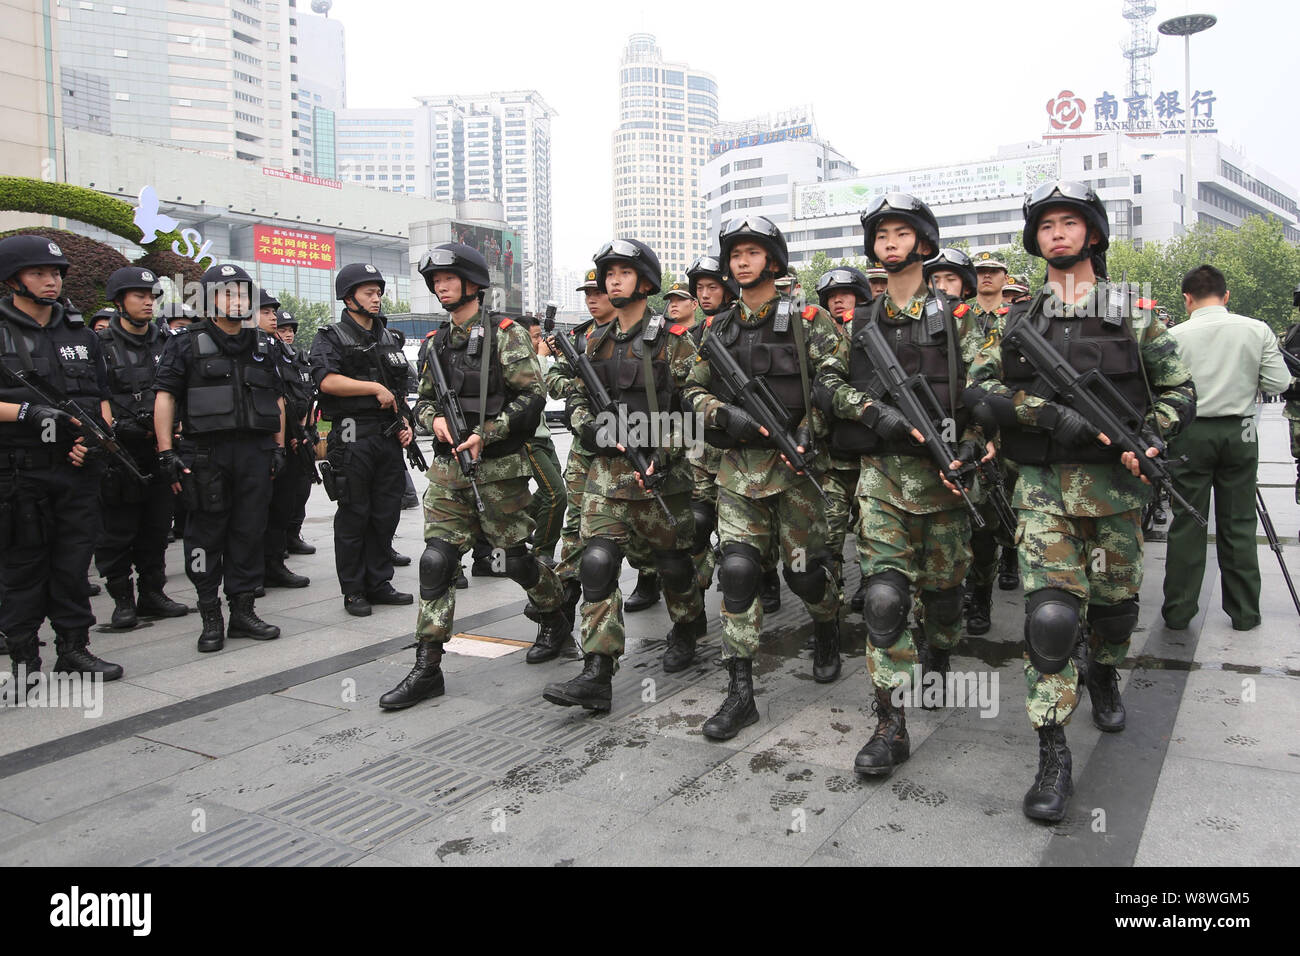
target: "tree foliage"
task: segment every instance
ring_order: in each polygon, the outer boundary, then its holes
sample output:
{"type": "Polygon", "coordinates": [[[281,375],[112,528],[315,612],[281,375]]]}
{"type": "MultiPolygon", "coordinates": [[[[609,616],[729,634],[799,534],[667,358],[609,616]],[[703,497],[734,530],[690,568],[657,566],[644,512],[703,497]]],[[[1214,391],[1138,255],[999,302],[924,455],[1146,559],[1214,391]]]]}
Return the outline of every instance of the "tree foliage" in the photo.
{"type": "Polygon", "coordinates": [[[329,303],[311,302],[286,292],[282,292],[277,295],[283,310],[293,315],[299,323],[295,338],[295,347],[302,349],[309,349],[317,331],[334,320],[333,309],[329,303]]]}

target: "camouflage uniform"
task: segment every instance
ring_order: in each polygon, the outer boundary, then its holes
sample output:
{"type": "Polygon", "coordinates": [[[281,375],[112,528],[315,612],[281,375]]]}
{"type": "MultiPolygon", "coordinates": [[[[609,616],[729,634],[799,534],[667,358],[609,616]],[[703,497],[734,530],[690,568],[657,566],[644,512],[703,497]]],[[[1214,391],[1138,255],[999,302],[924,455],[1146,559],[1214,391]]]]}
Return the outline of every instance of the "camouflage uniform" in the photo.
{"type": "MultiPolygon", "coordinates": [[[[509,553],[523,547],[535,525],[527,510],[532,496],[527,483],[532,474],[526,453],[487,457],[492,445],[509,437],[527,404],[545,401],[540,367],[528,332],[508,319],[501,319],[494,337],[493,356],[509,394],[514,394],[497,415],[473,431],[485,439],[476,479],[485,510],[478,512],[468,481],[455,457],[442,445],[427,474],[429,484],[424,497],[424,535],[427,543],[438,539],[454,547],[462,557],[481,533],[492,545],[509,553]]],[[[420,597],[416,636],[443,645],[452,635],[456,589],[451,587],[433,601],[420,597]]],[[[553,570],[536,561],[539,574],[536,583],[525,591],[533,604],[544,613],[558,609],[562,601],[561,583],[553,570]]],[[[423,426],[432,431],[433,421],[441,414],[435,403],[432,371],[425,366],[420,384],[416,415],[423,426]]],[[[448,348],[460,349],[483,323],[480,310],[463,327],[451,322],[446,333],[448,348]]],[[[470,426],[475,425],[475,415],[467,411],[470,426]]],[[[439,359],[430,353],[429,362],[439,359]]]]}
{"type": "MultiPolygon", "coordinates": [[[[822,487],[830,501],[825,510],[828,531],[827,545],[834,563],[836,577],[843,588],[843,562],[844,546],[848,531],[858,516],[857,489],[861,475],[861,462],[860,458],[841,456],[829,450],[828,457],[829,466],[822,478],[822,487]]],[[[847,342],[852,313],[848,313],[846,321],[835,323],[847,342]]]]}
{"type": "MultiPolygon", "coordinates": [[[[836,621],[841,594],[827,561],[827,530],[822,502],[810,476],[796,474],[773,448],[741,446],[723,450],[718,473],[718,530],[721,547],[740,545],[756,549],[761,557],[776,539],[788,581],[792,571],[812,571],[814,562],[822,563],[828,581],[820,601],[804,603],[815,622],[836,621]]],[[[844,350],[843,338],[829,314],[819,307],[810,306],[792,320],[805,322],[811,384],[818,367],[844,350]]],[[[758,649],[763,613],[757,598],[742,612],[732,612],[723,604],[724,656],[753,659],[758,649]]],[[[708,428],[717,428],[717,411],[727,404],[715,395],[708,361],[699,360],[692,369],[684,391],[683,404],[697,414],[708,428]]],[[[769,321],[781,299],[777,295],[754,311],[738,301],[732,311],[709,319],[710,335],[726,315],[742,329],[760,327],[769,321]]],[[[822,414],[814,408],[798,426],[810,428],[815,437],[826,435],[822,414]]],[[[826,453],[819,448],[812,463],[819,470],[826,467],[826,453]]]]}
{"type": "MultiPolygon", "coordinates": [[[[932,648],[949,652],[961,637],[960,588],[970,562],[971,523],[965,502],[944,485],[928,453],[919,449],[917,453],[864,454],[861,460],[861,476],[856,492],[859,504],[858,545],[866,577],[893,571],[905,577],[910,588],[920,592],[917,622],[932,648]]],[[[913,679],[913,666],[919,662],[916,634],[905,624],[902,634],[886,649],[867,641],[867,657],[874,687],[889,690],[913,679]]],[[[870,395],[851,384],[847,359],[824,367],[821,384],[830,391],[836,417],[856,423],[871,401],[870,395]]],[[[857,315],[862,319],[867,308],[878,315],[887,338],[892,332],[923,321],[928,293],[923,289],[901,308],[886,293],[875,306],[858,308],[857,315]]],[[[961,351],[959,377],[978,352],[981,339],[967,306],[948,301],[961,351]]],[[[979,430],[968,426],[959,438],[984,445],[979,430]]],[[[964,379],[953,386],[959,395],[964,379]]]]}
{"type": "MultiPolygon", "coordinates": [[[[975,499],[985,523],[984,529],[972,529],[971,542],[972,562],[966,579],[968,590],[992,587],[998,570],[998,546],[1015,551],[1015,541],[1002,527],[985,488],[981,487],[975,499]]],[[[1001,329],[1009,310],[1008,306],[1000,306],[992,311],[987,311],[975,301],[970,307],[972,320],[981,343],[985,342],[992,331],[1001,329]]],[[[997,463],[1002,468],[1005,491],[1009,500],[1013,492],[1015,473],[1003,460],[997,463]]]]}
{"type": "MultiPolygon", "coordinates": [[[[1104,617],[1126,601],[1135,608],[1142,577],[1141,509],[1150,497],[1150,488],[1117,461],[1103,463],[1077,464],[1019,464],[1020,476],[1011,502],[1019,517],[1017,540],[1026,600],[1042,589],[1059,589],[1077,597],[1091,622],[1104,617]]],[[[1158,421],[1160,433],[1169,438],[1195,413],[1195,393],[1187,366],[1180,360],[1175,339],[1145,313],[1135,310],[1124,319],[1139,345],[1141,361],[1156,400],[1146,419],[1158,421]]],[[[1077,704],[1078,669],[1071,659],[1058,674],[1044,675],[1031,664],[1026,651],[1024,666],[1029,720],[1036,729],[1054,723],[1064,727],[1077,704]]],[[[1046,400],[1004,385],[1002,333],[1034,307],[1032,303],[1014,306],[1003,330],[987,338],[970,372],[971,384],[1013,401],[1018,424],[1033,427],[1046,400]]],[[[1073,308],[1052,295],[1045,299],[1043,310],[1072,320],[1096,310],[1097,289],[1073,308]]],[[[1126,658],[1130,642],[1103,643],[1094,636],[1094,662],[1115,667],[1126,658]]]]}

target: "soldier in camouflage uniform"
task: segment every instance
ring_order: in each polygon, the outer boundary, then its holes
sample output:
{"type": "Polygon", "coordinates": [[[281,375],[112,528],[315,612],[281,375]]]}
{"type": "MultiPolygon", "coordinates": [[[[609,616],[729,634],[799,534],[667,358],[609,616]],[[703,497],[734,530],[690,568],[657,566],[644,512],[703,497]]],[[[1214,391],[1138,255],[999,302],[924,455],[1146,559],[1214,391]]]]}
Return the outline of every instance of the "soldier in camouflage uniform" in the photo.
{"type": "Polygon", "coordinates": [[[1082,183],[1057,182],[1041,185],[1025,202],[1024,248],[1048,261],[1047,284],[1030,302],[1013,306],[1002,331],[988,336],[971,371],[972,402],[986,401],[1002,430],[1002,453],[1020,465],[1020,477],[1012,503],[1018,514],[1019,555],[1026,596],[1026,651],[1027,711],[1040,739],[1039,769],[1022,805],[1027,817],[1059,822],[1072,792],[1071,759],[1063,730],[1076,705],[1079,676],[1072,654],[1084,619],[1089,623],[1090,647],[1085,674],[1096,727],[1109,733],[1126,726],[1116,667],[1125,659],[1139,614],[1138,597],[1142,576],[1141,509],[1151,493],[1133,453],[1118,455],[1085,419],[1040,390],[1032,365],[1002,340],[1021,322],[1033,323],[1077,370],[1097,367],[1144,417],[1149,458],[1195,414],[1195,389],[1172,336],[1135,305],[1130,294],[1112,296],[1104,283],[1109,226],[1104,205],[1091,188],[1082,183]]]}
{"type": "Polygon", "coordinates": [[[1003,303],[1007,306],[1028,300],[1030,296],[1030,290],[1027,276],[1022,275],[1008,276],[1008,282],[1003,286],[1002,293],[1003,303]]]}
{"type": "Polygon", "coordinates": [[[598,287],[607,293],[618,317],[587,337],[586,353],[613,403],[599,418],[580,377],[569,400],[573,428],[594,458],[584,495],[581,528],[583,551],[578,574],[583,588],[582,625],[584,669],[576,679],[546,686],[543,697],[558,705],[610,710],[612,678],[625,641],[619,578],[623,556],[633,539],[654,554],[673,627],[665,654],[665,668],[682,669],[694,658],[696,639],[704,633],[705,617],[690,551],[694,530],[689,500],[691,480],[683,451],[685,436],[680,427],[669,428],[675,412],[680,413],[680,392],[696,353],[686,329],[650,312],[646,298],[659,291],[661,271],[658,259],[649,247],[637,240],[615,239],[594,256],[598,287]],[[636,471],[619,447],[643,450],[650,462],[643,475],[636,471]],[[644,485],[652,480],[663,506],[644,485]],[[606,420],[613,413],[618,424],[606,420]]]}
{"type": "MultiPolygon", "coordinates": [[[[838,611],[841,597],[826,548],[825,515],[815,476],[795,472],[752,418],[712,379],[710,362],[700,360],[691,371],[684,397],[686,404],[726,447],[718,474],[718,527],[722,550],[719,578],[723,593],[724,654],[730,677],[728,694],[718,712],[701,728],[709,739],[726,740],[759,719],[753,698],[752,663],[758,647],[763,611],[756,602],[762,573],[762,557],[773,537],[778,537],[786,582],[803,601],[814,621],[814,680],[827,684],[840,674],[838,611]]],[[[829,314],[814,305],[795,312],[792,301],[777,295],[775,279],[787,271],[789,258],[784,236],[770,220],[758,216],[732,220],[720,233],[721,258],[742,290],[739,303],[710,319],[707,336],[725,346],[748,376],[763,376],[795,424],[794,437],[804,452],[812,452],[814,435],[825,434],[824,422],[807,396],[819,366],[843,351],[843,339],[829,314]]],[[[826,466],[825,454],[819,450],[810,464],[819,471],[826,466]]]]}
{"type": "Polygon", "coordinates": [[[485,325],[482,303],[490,281],[486,260],[477,251],[459,243],[446,243],[431,250],[420,263],[420,273],[452,318],[434,335],[420,381],[417,418],[435,437],[435,456],[429,470],[424,506],[426,548],[419,562],[420,600],[416,626],[417,658],[414,669],[396,688],[379,699],[381,708],[399,709],[445,692],[440,663],[444,644],[451,638],[455,604],[454,582],[463,556],[480,533],[504,553],[506,575],[526,589],[539,629],[538,642],[562,640],[565,629],[561,585],[554,571],[529,552],[526,542],[535,525],[529,513],[531,468],[523,447],[535,432],[546,399],[541,373],[529,333],[507,317],[485,325]],[[454,448],[448,424],[436,400],[431,365],[438,361],[450,388],[457,392],[472,434],[454,448]],[[477,485],[484,509],[480,513],[456,455],[464,450],[477,462],[477,485]]]}
{"type": "MultiPolygon", "coordinates": [[[[1293,380],[1290,386],[1281,396],[1284,402],[1283,416],[1288,421],[1291,454],[1297,463],[1297,477],[1295,487],[1295,500],[1300,505],[1300,377],[1293,376],[1293,380]]],[[[1282,349],[1293,355],[1300,355],[1300,323],[1294,323],[1287,331],[1281,344],[1282,349]]],[[[1293,305],[1300,309],[1300,285],[1293,292],[1293,305]]]]}
{"type": "Polygon", "coordinates": [[[864,274],[866,275],[871,291],[873,299],[878,296],[884,294],[887,288],[888,274],[884,268],[878,266],[874,266],[867,269],[864,274]]]}
{"type": "MultiPolygon", "coordinates": [[[[823,476],[822,485],[832,503],[826,507],[828,531],[828,545],[839,584],[843,589],[843,554],[845,539],[858,514],[856,489],[860,478],[861,460],[858,455],[838,455],[832,446],[829,450],[830,465],[823,476]]],[[[867,277],[857,268],[844,267],[829,270],[817,281],[817,293],[821,307],[829,312],[844,335],[847,343],[848,327],[857,308],[869,305],[873,298],[867,277]]],[[[865,575],[863,575],[851,602],[851,609],[861,612],[865,599],[865,575]]]]}
{"type": "Polygon", "coordinates": [[[876,322],[904,369],[925,376],[947,416],[933,423],[963,462],[991,456],[960,398],[966,383],[966,369],[980,345],[967,305],[924,286],[924,262],[939,252],[939,227],[928,206],[910,195],[893,193],[880,196],[862,215],[865,251],[889,272],[888,290],[867,308],[857,309],[849,329],[850,347],[847,361],[831,362],[824,368],[818,385],[836,418],[832,447],[861,455],[858,540],[866,572],[865,621],[868,633],[867,653],[878,725],[855,759],[856,773],[886,776],[911,754],[904,706],[895,702],[893,690],[910,685],[922,634],[925,648],[923,670],[945,681],[949,656],[961,637],[962,582],[969,564],[970,515],[955,488],[944,480],[921,444],[922,436],[884,393],[872,398],[879,375],[858,338],[868,323],[876,322]],[[918,627],[909,626],[913,589],[919,592],[918,627]]]}

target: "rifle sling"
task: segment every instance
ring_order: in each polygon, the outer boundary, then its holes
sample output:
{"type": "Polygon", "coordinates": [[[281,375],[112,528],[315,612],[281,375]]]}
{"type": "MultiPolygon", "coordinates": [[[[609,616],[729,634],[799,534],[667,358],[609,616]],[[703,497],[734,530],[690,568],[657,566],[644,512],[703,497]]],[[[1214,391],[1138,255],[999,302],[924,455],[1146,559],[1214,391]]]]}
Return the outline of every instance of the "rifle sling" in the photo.
{"type": "MultiPolygon", "coordinates": [[[[809,423],[809,435],[813,430],[813,407],[811,401],[807,366],[810,359],[807,349],[803,326],[804,319],[801,314],[794,317],[793,326],[797,352],[798,351],[800,376],[804,405],[809,423]]],[[[793,308],[793,299],[787,296],[783,296],[777,308],[788,311],[793,308]]],[[[797,421],[793,428],[798,429],[797,421]]]]}

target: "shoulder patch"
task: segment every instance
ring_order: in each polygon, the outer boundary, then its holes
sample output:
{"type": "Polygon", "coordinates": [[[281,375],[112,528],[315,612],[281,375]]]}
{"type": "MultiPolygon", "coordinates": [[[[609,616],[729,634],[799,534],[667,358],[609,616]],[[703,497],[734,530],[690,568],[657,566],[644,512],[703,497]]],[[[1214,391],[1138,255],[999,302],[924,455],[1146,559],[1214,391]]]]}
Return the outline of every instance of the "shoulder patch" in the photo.
{"type": "Polygon", "coordinates": [[[708,316],[705,321],[705,327],[710,328],[714,320],[714,316],[708,316]]]}
{"type": "Polygon", "coordinates": [[[499,321],[498,328],[502,330],[508,329],[510,326],[514,324],[514,320],[507,318],[503,318],[499,321]]]}
{"type": "Polygon", "coordinates": [[[1153,299],[1148,299],[1140,298],[1136,300],[1136,306],[1138,309],[1147,310],[1153,309],[1157,306],[1157,301],[1153,299]]]}
{"type": "Polygon", "coordinates": [[[817,306],[807,305],[802,312],[802,316],[805,320],[812,321],[816,316],[818,312],[817,306]]]}
{"type": "Polygon", "coordinates": [[[961,318],[970,310],[966,303],[962,302],[953,310],[954,317],[961,318]]]}
{"type": "Polygon", "coordinates": [[[683,326],[679,324],[673,324],[668,331],[672,334],[678,336],[685,334],[688,330],[683,326]]]}
{"type": "Polygon", "coordinates": [[[1007,315],[1010,311],[1010,306],[1004,305],[995,310],[995,314],[1000,315],[1007,315]]]}
{"type": "Polygon", "coordinates": [[[434,331],[430,331],[425,334],[424,338],[427,339],[434,337],[436,334],[436,330],[434,331]]]}

